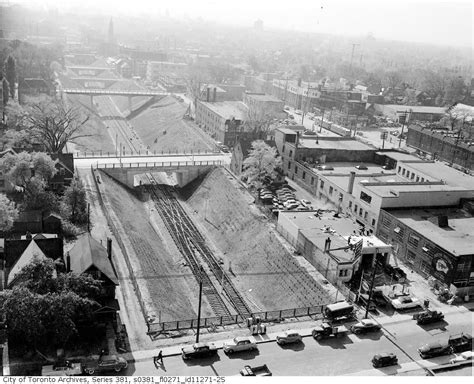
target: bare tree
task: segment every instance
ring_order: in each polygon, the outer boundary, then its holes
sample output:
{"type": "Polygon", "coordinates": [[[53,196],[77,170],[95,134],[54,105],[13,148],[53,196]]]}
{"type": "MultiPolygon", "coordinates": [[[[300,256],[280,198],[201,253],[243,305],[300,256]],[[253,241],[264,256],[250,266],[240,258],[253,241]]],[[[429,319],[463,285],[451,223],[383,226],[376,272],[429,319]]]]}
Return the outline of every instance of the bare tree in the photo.
{"type": "Polygon", "coordinates": [[[274,120],[273,115],[270,109],[262,106],[262,107],[249,106],[247,113],[246,119],[244,123],[248,130],[258,134],[257,137],[265,138],[264,136],[269,132],[271,125],[272,121],[274,120]]]}
{"type": "Polygon", "coordinates": [[[34,105],[28,118],[29,123],[33,126],[32,132],[34,137],[44,144],[48,153],[61,153],[67,142],[73,142],[78,138],[94,136],[94,135],[81,133],[82,129],[89,119],[89,117],[80,112],[77,108],[68,106],[61,101],[55,101],[51,102],[44,102],[34,105]]]}

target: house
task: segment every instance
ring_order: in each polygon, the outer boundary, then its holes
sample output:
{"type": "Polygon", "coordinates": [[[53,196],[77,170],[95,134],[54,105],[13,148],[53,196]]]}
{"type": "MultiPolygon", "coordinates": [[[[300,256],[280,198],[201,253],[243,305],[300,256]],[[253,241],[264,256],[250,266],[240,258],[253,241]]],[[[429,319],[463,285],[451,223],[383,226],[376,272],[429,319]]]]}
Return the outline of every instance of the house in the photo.
{"type": "Polygon", "coordinates": [[[112,262],[112,258],[111,241],[107,249],[103,247],[101,243],[95,240],[88,232],[78,238],[72,249],[66,255],[65,259],[66,269],[79,275],[86,273],[92,275],[93,277],[102,281],[102,286],[101,295],[103,298],[101,304],[108,305],[115,300],[115,290],[119,283],[116,271],[112,262]]]}
{"type": "Polygon", "coordinates": [[[51,95],[53,90],[52,85],[45,80],[41,78],[25,78],[20,80],[19,85],[19,95],[28,95],[35,96],[40,94],[44,94],[51,95]]]}
{"type": "Polygon", "coordinates": [[[61,218],[58,214],[51,212],[36,210],[27,211],[21,212],[18,218],[14,223],[11,233],[14,234],[39,233],[62,234],[61,218]]]}
{"type": "Polygon", "coordinates": [[[61,234],[62,232],[61,217],[57,214],[53,212],[44,212],[42,221],[43,223],[43,231],[46,233],[51,234],[49,233],[61,234]]]}
{"type": "Polygon", "coordinates": [[[65,154],[59,153],[61,154],[49,154],[53,161],[56,161],[55,167],[57,171],[55,175],[50,179],[48,184],[50,189],[54,191],[59,193],[63,192],[66,187],[70,185],[74,177],[74,161],[73,154],[69,153],[65,154]]]}
{"type": "Polygon", "coordinates": [[[16,261],[9,270],[7,275],[6,282],[6,287],[11,288],[15,284],[19,282],[17,278],[18,275],[24,267],[28,265],[36,259],[44,260],[48,258],[43,251],[38,245],[35,240],[32,240],[16,261]]]}

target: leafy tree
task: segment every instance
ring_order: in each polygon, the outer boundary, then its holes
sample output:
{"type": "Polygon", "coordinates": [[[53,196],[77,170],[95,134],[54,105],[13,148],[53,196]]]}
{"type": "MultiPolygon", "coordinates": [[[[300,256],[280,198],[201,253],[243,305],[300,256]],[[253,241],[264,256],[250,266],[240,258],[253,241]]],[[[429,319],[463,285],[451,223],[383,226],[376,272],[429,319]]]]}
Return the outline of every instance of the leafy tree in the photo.
{"type": "Polygon", "coordinates": [[[444,95],[443,99],[443,103],[445,106],[454,104],[454,103],[462,101],[465,95],[466,90],[466,86],[463,79],[461,77],[457,77],[449,80],[444,95]]]}
{"type": "Polygon", "coordinates": [[[16,66],[16,62],[14,57],[9,55],[5,62],[4,66],[5,66],[4,72],[7,80],[10,86],[10,94],[12,98],[14,98],[15,84],[17,79],[16,66]]]}
{"type": "Polygon", "coordinates": [[[89,116],[84,116],[78,108],[68,106],[61,101],[55,101],[53,102],[42,102],[33,106],[31,113],[28,117],[29,121],[34,128],[32,132],[34,137],[38,140],[45,146],[48,153],[61,153],[68,141],[73,142],[77,139],[83,137],[89,137],[94,135],[80,133],[83,127],[89,119],[89,116]]]}
{"type": "Polygon", "coordinates": [[[0,231],[6,232],[12,228],[14,222],[18,217],[19,213],[14,203],[8,199],[8,197],[4,194],[0,194],[0,231]]]}
{"type": "Polygon", "coordinates": [[[32,347],[42,344],[52,344],[56,346],[64,346],[72,337],[78,333],[78,323],[91,320],[93,310],[97,305],[95,299],[100,291],[100,282],[89,275],[83,275],[79,276],[72,273],[61,273],[57,274],[54,261],[50,259],[40,260],[36,258],[33,262],[25,267],[17,276],[17,283],[13,289],[0,292],[0,309],[5,314],[10,335],[13,339],[18,340],[32,347]]]}
{"type": "Polygon", "coordinates": [[[248,158],[244,160],[244,166],[243,177],[247,179],[247,183],[255,188],[259,188],[266,184],[270,183],[277,178],[278,174],[277,169],[281,167],[281,158],[279,157],[275,148],[271,147],[261,140],[257,140],[252,143],[252,148],[249,152],[248,158]]]}
{"type": "Polygon", "coordinates": [[[25,209],[48,209],[57,210],[57,199],[53,192],[44,191],[48,181],[53,177],[56,172],[55,163],[47,154],[39,152],[30,153],[22,152],[16,155],[6,154],[0,161],[0,169],[7,177],[8,181],[18,186],[23,188],[23,201],[25,209]]]}
{"type": "Polygon", "coordinates": [[[74,224],[82,225],[87,223],[88,219],[86,192],[83,184],[81,180],[75,177],[72,182],[66,189],[61,199],[61,212],[62,216],[74,224]]]}

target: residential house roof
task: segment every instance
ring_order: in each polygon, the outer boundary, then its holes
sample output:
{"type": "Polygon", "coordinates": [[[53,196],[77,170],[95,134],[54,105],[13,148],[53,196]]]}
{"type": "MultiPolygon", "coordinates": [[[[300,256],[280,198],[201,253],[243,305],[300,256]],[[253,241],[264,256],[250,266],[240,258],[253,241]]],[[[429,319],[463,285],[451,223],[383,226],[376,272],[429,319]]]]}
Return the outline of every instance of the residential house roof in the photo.
{"type": "Polygon", "coordinates": [[[13,266],[10,271],[8,275],[7,285],[9,286],[12,285],[17,276],[25,266],[29,264],[36,258],[42,259],[46,259],[47,257],[39,247],[33,239],[17,261],[13,266]]]}
{"type": "Polygon", "coordinates": [[[69,251],[71,271],[79,275],[85,272],[90,268],[94,266],[106,276],[115,284],[119,284],[116,274],[111,262],[108,257],[106,249],[88,233],[87,233],[79,237],[72,249],[69,251]]]}

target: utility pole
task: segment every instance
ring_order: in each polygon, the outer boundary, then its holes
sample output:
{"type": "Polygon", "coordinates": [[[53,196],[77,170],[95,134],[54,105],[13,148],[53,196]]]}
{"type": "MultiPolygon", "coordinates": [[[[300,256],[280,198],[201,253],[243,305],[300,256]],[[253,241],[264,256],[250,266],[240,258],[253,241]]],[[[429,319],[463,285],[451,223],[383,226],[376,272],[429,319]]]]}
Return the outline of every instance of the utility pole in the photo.
{"type": "Polygon", "coordinates": [[[399,138],[399,148],[401,147],[401,143],[403,135],[404,128],[407,123],[408,119],[408,112],[406,109],[405,114],[405,118],[404,122],[402,126],[401,132],[399,138]]]}
{"type": "Polygon", "coordinates": [[[365,316],[364,318],[367,319],[369,310],[369,308],[372,296],[374,283],[375,282],[376,268],[377,263],[376,262],[378,250],[378,248],[376,248],[374,252],[373,269],[373,271],[371,279],[371,283],[369,291],[369,296],[367,302],[365,316]]]}
{"type": "Polygon", "coordinates": [[[196,339],[196,343],[200,342],[199,341],[200,325],[201,315],[201,311],[202,291],[202,278],[204,271],[202,265],[200,267],[199,286],[199,294],[198,313],[197,328],[196,339]]]}

